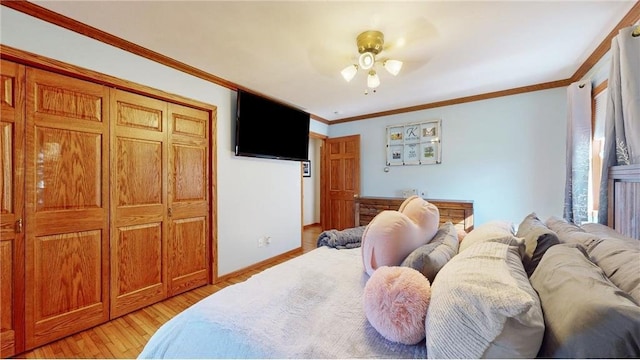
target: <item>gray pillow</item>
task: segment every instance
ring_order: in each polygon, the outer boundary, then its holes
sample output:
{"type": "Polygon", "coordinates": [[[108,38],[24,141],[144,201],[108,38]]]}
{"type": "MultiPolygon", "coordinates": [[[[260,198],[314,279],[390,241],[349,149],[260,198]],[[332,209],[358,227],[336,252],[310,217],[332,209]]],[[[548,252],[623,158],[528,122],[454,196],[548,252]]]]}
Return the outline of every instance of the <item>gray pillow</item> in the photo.
{"type": "Polygon", "coordinates": [[[605,275],[602,270],[589,260],[585,248],[579,244],[561,244],[552,247],[548,250],[530,279],[532,285],[539,295],[544,315],[545,333],[538,357],[573,358],[607,358],[640,357],[640,309],[629,296],[613,284],[605,275]]]}
{"type": "Polygon", "coordinates": [[[447,222],[441,225],[431,241],[428,243],[419,247],[409,254],[402,263],[401,266],[409,267],[421,272],[432,284],[439,270],[458,252],[458,239],[457,230],[451,222],[447,222]]]}
{"type": "Polygon", "coordinates": [[[632,296],[636,303],[640,304],[640,241],[626,237],[601,224],[585,224],[580,227],[558,218],[551,218],[552,226],[559,229],[558,236],[561,242],[570,243],[578,243],[584,246],[590,259],[603,270],[605,275],[618,287],[632,296]]]}
{"type": "Polygon", "coordinates": [[[601,241],[586,249],[592,261],[596,263],[603,271],[608,278],[618,287],[629,294],[635,300],[636,304],[640,305],[640,241],[630,243],[622,239],[612,238],[601,238],[601,241]]]}
{"type": "Polygon", "coordinates": [[[630,237],[626,236],[607,226],[602,224],[596,223],[585,223],[580,226],[584,231],[602,237],[609,237],[618,239],[634,244],[639,245],[640,243],[639,241],[630,237]]]}
{"type": "Polygon", "coordinates": [[[538,265],[543,255],[550,247],[559,243],[556,233],[548,228],[537,216],[535,211],[525,217],[521,224],[519,225],[516,237],[524,238],[525,242],[525,254],[522,261],[526,272],[529,278],[538,265]]]}
{"type": "Polygon", "coordinates": [[[584,230],[575,224],[569,222],[562,218],[551,216],[546,222],[547,227],[556,233],[560,242],[563,243],[580,244],[587,248],[600,241],[600,237],[590,233],[585,232],[584,230]]]}

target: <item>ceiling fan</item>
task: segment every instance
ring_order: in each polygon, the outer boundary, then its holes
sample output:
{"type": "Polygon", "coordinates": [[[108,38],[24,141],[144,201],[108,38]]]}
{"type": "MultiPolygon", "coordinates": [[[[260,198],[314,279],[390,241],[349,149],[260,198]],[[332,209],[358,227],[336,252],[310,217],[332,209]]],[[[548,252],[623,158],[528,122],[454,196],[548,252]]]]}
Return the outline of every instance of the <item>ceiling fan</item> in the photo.
{"type": "Polygon", "coordinates": [[[395,76],[399,73],[403,65],[402,61],[391,59],[378,59],[375,57],[382,52],[384,45],[384,36],[382,32],[375,30],[368,30],[361,33],[357,36],[356,42],[359,54],[358,60],[357,64],[353,64],[348,66],[341,71],[341,75],[349,83],[355,76],[360,68],[367,71],[367,89],[364,94],[368,94],[369,89],[375,90],[380,84],[380,80],[375,68],[376,63],[381,63],[384,68],[391,74],[395,76]]]}

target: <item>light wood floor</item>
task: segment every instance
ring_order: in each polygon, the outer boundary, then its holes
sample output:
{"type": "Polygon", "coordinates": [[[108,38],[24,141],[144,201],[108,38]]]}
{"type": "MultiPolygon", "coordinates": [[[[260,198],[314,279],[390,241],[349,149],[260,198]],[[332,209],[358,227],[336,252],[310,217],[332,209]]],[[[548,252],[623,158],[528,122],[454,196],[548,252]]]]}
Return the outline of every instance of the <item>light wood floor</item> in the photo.
{"type": "MultiPolygon", "coordinates": [[[[264,265],[254,270],[248,271],[220,283],[204,286],[139,310],[98,326],[70,336],[19,355],[13,358],[136,358],[150,337],[160,326],[183,310],[205,297],[229,285],[240,282],[265,269],[296,256],[292,256],[264,265]]],[[[316,248],[316,241],[321,231],[320,225],[307,226],[303,231],[302,242],[303,253],[316,248]]]]}

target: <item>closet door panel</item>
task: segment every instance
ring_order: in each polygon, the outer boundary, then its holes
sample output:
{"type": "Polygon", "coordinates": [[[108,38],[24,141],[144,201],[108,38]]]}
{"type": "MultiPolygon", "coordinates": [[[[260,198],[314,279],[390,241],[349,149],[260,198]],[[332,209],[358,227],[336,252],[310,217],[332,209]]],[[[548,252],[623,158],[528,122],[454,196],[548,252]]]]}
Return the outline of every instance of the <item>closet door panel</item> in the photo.
{"type": "Polygon", "coordinates": [[[108,251],[109,177],[108,157],[109,131],[107,121],[109,92],[103,86],[35,69],[27,69],[26,182],[26,280],[29,285],[26,289],[26,348],[32,348],[93,326],[108,320],[109,308],[108,283],[109,255],[108,251]]]}
{"type": "Polygon", "coordinates": [[[111,319],[161,300],[167,296],[166,266],[167,206],[167,158],[166,103],[161,101],[118,90],[112,90],[111,111],[112,115],[112,183],[113,189],[111,197],[112,204],[111,269],[111,319]]]}
{"type": "Polygon", "coordinates": [[[35,256],[35,263],[36,283],[31,285],[35,287],[37,319],[52,319],[49,321],[63,327],[68,320],[61,319],[58,321],[52,318],[64,313],[82,309],[86,312],[99,314],[102,310],[102,274],[100,260],[102,235],[100,229],[90,231],[79,231],[63,234],[36,237],[35,256]]]}
{"type": "Polygon", "coordinates": [[[24,90],[25,68],[20,65],[2,60],[0,64],[0,216],[0,357],[6,358],[24,350],[24,238],[23,224],[24,211],[24,90]]]}
{"type": "Polygon", "coordinates": [[[88,133],[81,130],[66,130],[43,127],[36,127],[35,134],[35,147],[38,158],[36,164],[36,211],[40,213],[61,210],[83,210],[100,209],[102,205],[102,198],[100,177],[102,169],[102,134],[96,133],[88,133]]]}
{"type": "Polygon", "coordinates": [[[209,163],[209,128],[210,120],[208,112],[171,104],[169,110],[170,137],[169,215],[169,296],[206,284],[209,278],[210,249],[209,232],[209,163]]]}

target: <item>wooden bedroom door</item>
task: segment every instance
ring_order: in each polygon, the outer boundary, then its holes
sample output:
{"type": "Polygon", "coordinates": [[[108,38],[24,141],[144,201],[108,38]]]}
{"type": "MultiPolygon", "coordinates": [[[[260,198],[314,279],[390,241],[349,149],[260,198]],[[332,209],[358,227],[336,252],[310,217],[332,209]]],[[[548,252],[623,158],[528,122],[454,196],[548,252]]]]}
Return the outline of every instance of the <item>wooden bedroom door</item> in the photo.
{"type": "Polygon", "coordinates": [[[169,104],[169,168],[168,191],[168,224],[169,228],[168,247],[168,295],[170,296],[207,284],[209,277],[209,198],[209,176],[210,172],[209,149],[209,112],[172,104],[169,104]]]}
{"type": "Polygon", "coordinates": [[[25,70],[24,66],[3,60],[0,64],[0,106],[1,110],[0,129],[0,350],[0,357],[5,358],[24,351],[24,215],[23,210],[24,202],[24,88],[25,70]]]}
{"type": "Polygon", "coordinates": [[[360,189],[360,135],[354,135],[336,138],[328,138],[325,144],[324,157],[326,173],[324,177],[324,188],[327,195],[325,210],[323,216],[324,218],[323,229],[336,229],[341,230],[347,228],[353,227],[355,223],[354,214],[354,198],[359,195],[360,189]]]}
{"type": "Polygon", "coordinates": [[[29,349],[106,321],[109,313],[108,282],[109,257],[108,226],[109,205],[108,110],[109,89],[104,86],[28,67],[26,74],[26,163],[25,167],[26,291],[26,347],[29,349]]]}
{"type": "Polygon", "coordinates": [[[167,245],[167,173],[168,169],[167,136],[167,103],[162,101],[115,89],[111,93],[111,131],[112,135],[111,152],[111,242],[111,319],[115,318],[161,300],[167,296],[167,278],[166,267],[167,245]]]}

